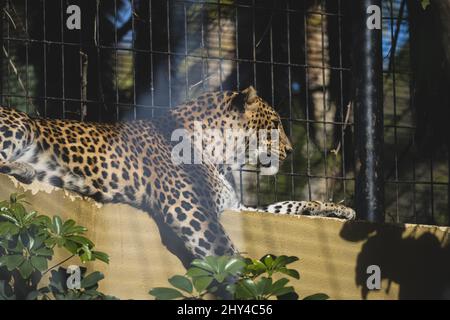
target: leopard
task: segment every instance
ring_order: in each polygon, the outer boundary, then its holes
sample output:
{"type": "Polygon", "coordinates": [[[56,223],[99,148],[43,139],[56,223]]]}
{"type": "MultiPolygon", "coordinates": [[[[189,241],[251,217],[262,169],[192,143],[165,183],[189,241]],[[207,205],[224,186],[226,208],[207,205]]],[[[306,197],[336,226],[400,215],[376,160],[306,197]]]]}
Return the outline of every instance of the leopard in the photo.
{"type": "MultiPolygon", "coordinates": [[[[355,219],[355,210],[340,204],[318,201],[284,201],[260,207],[247,207],[241,203],[236,191],[236,182],[230,172],[233,168],[204,159],[199,163],[178,163],[173,160],[173,150],[177,143],[173,138],[173,131],[180,129],[195,136],[194,124],[199,124],[203,129],[212,128],[222,132],[226,129],[256,132],[263,130],[276,130],[280,141],[272,154],[283,162],[294,149],[283,127],[281,117],[273,107],[259,96],[252,86],[243,90],[232,91],[207,92],[192,100],[167,110],[166,114],[153,118],[126,122],[100,123],[32,117],[25,113],[9,107],[0,107],[0,173],[10,175],[25,185],[37,181],[70,191],[104,204],[113,203],[126,204],[147,212],[155,221],[159,229],[162,243],[188,266],[191,259],[209,256],[235,255],[239,253],[220,221],[220,216],[225,210],[262,212],[269,214],[306,215],[355,219]]],[[[268,139],[266,146],[275,144],[268,139]]]]}

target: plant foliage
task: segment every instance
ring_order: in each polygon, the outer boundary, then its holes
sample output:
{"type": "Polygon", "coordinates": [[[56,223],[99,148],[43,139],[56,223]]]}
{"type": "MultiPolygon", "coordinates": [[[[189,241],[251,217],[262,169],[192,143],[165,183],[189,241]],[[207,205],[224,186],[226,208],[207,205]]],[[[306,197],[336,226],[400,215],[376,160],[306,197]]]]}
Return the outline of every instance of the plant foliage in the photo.
{"type": "Polygon", "coordinates": [[[0,202],[0,299],[52,299],[96,299],[108,297],[96,291],[98,286],[97,282],[103,278],[102,274],[98,272],[85,276],[85,269],[81,276],[82,287],[76,290],[69,290],[64,283],[68,278],[65,268],[51,271],[63,262],[59,263],[49,269],[49,263],[52,259],[57,248],[64,250],[72,255],[68,258],[79,257],[82,263],[97,260],[109,263],[108,254],[94,250],[94,243],[85,236],[87,229],[70,219],[65,221],[59,216],[48,217],[44,215],[40,215],[35,211],[27,211],[25,206],[27,203],[24,195],[12,194],[9,200],[0,202]],[[45,274],[51,270],[50,285],[38,289],[39,284],[45,274]]]}
{"type": "MultiPolygon", "coordinates": [[[[152,289],[149,293],[159,300],[186,299],[205,299],[207,295],[225,292],[225,297],[240,300],[295,299],[299,298],[293,287],[288,285],[290,281],[286,276],[296,279],[301,279],[298,271],[286,267],[299,259],[293,256],[276,256],[268,254],[258,260],[248,258],[227,256],[217,257],[210,256],[203,259],[194,260],[185,275],[175,275],[168,280],[172,287],[160,287],[152,289]]],[[[329,299],[326,294],[316,294],[303,299],[329,299]]]]}

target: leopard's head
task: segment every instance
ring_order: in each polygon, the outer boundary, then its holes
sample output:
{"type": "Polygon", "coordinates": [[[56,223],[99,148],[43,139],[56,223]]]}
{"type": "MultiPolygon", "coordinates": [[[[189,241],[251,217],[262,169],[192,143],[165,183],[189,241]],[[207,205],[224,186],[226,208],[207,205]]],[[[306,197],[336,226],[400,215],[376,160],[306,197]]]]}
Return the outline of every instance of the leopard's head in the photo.
{"type": "Polygon", "coordinates": [[[245,164],[258,165],[268,174],[276,174],[279,162],[285,160],[287,156],[292,150],[292,146],[285,132],[279,115],[271,105],[258,96],[256,90],[251,86],[239,92],[228,91],[224,92],[212,92],[206,93],[189,102],[170,111],[177,123],[181,123],[189,134],[179,133],[183,136],[188,136],[191,143],[191,137],[201,137],[204,156],[213,163],[223,163],[223,155],[226,159],[226,164],[232,167],[238,167],[245,164]],[[229,150],[236,157],[230,161],[228,154],[229,150]],[[228,140],[229,135],[233,136],[233,140],[228,140]],[[271,173],[268,169],[272,170],[277,169],[271,173]]]}
{"type": "Polygon", "coordinates": [[[258,96],[256,90],[251,86],[246,89],[236,94],[232,99],[231,105],[240,112],[240,117],[241,127],[247,132],[253,132],[257,133],[258,141],[258,149],[269,151],[268,155],[276,157],[281,161],[285,160],[288,154],[293,150],[292,145],[287,136],[282,123],[280,116],[274,108],[268,103],[258,96]],[[274,137],[271,133],[275,133],[274,137]]]}

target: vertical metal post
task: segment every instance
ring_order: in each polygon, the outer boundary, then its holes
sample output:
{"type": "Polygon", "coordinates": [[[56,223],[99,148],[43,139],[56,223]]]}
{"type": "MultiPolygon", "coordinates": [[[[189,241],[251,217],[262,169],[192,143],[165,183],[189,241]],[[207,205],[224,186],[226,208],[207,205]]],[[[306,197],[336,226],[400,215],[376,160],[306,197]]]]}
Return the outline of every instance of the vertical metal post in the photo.
{"type": "Polygon", "coordinates": [[[357,217],[361,219],[376,222],[384,222],[384,188],[383,163],[383,96],[382,51],[382,29],[369,24],[375,19],[379,19],[378,27],[382,27],[381,6],[381,0],[355,0],[354,4],[355,8],[355,16],[353,20],[353,33],[354,37],[352,71],[353,76],[354,92],[355,152],[356,173],[355,194],[357,217]],[[379,9],[378,14],[373,10],[378,8],[372,6],[377,6],[379,9]]]}

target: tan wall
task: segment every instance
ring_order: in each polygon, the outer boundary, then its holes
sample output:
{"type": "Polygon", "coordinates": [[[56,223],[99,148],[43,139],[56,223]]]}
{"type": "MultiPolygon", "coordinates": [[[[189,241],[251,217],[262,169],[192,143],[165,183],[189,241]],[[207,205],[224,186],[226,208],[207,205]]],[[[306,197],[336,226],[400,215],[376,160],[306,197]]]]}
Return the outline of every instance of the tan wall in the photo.
{"type": "MultiPolygon", "coordinates": [[[[335,219],[280,216],[265,214],[226,212],[222,218],[223,223],[238,248],[252,257],[259,257],[267,253],[293,255],[300,257],[300,261],[293,266],[301,272],[301,280],[291,280],[301,296],[323,291],[333,299],[361,299],[364,295],[367,265],[378,264],[383,275],[382,290],[368,292],[367,299],[380,299],[450,297],[450,245],[448,228],[408,225],[377,225],[360,222],[346,223],[335,219]]],[[[184,270],[179,260],[165,249],[161,242],[155,223],[144,213],[124,205],[106,205],[100,207],[92,201],[88,201],[48,187],[43,192],[43,185],[26,186],[28,198],[34,209],[43,214],[58,214],[66,218],[71,218],[89,228],[89,235],[99,250],[107,252],[110,256],[110,264],[92,263],[88,267],[104,272],[106,277],[100,288],[103,292],[125,299],[149,299],[148,290],[156,286],[166,286],[168,278],[175,274],[182,274],[184,270]]],[[[22,192],[24,188],[8,177],[0,175],[0,199],[6,199],[11,192],[22,192]]],[[[67,264],[77,264],[78,260],[74,259],[67,264]]]]}

